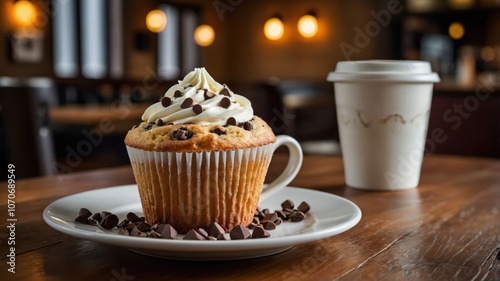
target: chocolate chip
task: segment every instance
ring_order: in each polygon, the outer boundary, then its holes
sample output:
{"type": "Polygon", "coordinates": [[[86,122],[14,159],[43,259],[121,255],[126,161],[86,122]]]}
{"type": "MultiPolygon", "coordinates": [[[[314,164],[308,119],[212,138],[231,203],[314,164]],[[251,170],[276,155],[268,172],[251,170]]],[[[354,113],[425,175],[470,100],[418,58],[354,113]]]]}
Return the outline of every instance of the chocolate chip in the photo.
{"type": "Polygon", "coordinates": [[[147,237],[154,238],[161,238],[161,234],[155,231],[156,230],[151,230],[147,236],[147,237]]]}
{"type": "Polygon", "coordinates": [[[229,98],[225,97],[220,101],[220,106],[227,109],[231,104],[231,102],[229,98]]]}
{"type": "Polygon", "coordinates": [[[217,240],[230,240],[224,232],[223,234],[221,234],[217,236],[217,240]]]}
{"type": "Polygon", "coordinates": [[[270,235],[268,231],[266,230],[261,226],[256,226],[258,227],[255,227],[252,234],[252,238],[265,238],[270,237],[270,235]]]}
{"type": "Polygon", "coordinates": [[[192,137],[193,134],[190,132],[185,128],[179,128],[179,129],[174,131],[173,134],[174,139],[181,140],[186,140],[192,137]]]}
{"type": "Polygon", "coordinates": [[[183,94],[182,93],[180,90],[176,90],[174,93],[174,97],[178,98],[181,97],[182,97],[183,94]]]}
{"type": "Polygon", "coordinates": [[[145,128],[146,131],[150,130],[151,128],[152,130],[153,124],[148,124],[145,128]]]}
{"type": "Polygon", "coordinates": [[[290,215],[290,220],[293,222],[298,222],[302,221],[305,217],[304,213],[303,213],[300,211],[295,211],[294,213],[290,215]]]}
{"type": "Polygon", "coordinates": [[[192,106],[194,102],[192,98],[186,98],[181,105],[181,108],[186,109],[184,108],[188,108],[192,106]]]}
{"type": "Polygon", "coordinates": [[[100,222],[102,219],[102,217],[100,213],[95,213],[92,217],[92,219],[98,222],[100,222]]]}
{"type": "Polygon", "coordinates": [[[269,230],[274,230],[276,228],[276,224],[275,223],[271,221],[268,221],[262,224],[264,228],[264,229],[269,230]]]}
{"type": "Polygon", "coordinates": [[[207,100],[212,98],[216,95],[214,93],[209,91],[205,89],[204,96],[205,100],[207,100]]]}
{"type": "Polygon", "coordinates": [[[101,216],[103,219],[107,217],[107,216],[113,214],[111,213],[106,211],[102,211],[101,214],[101,216]]]}
{"type": "Polygon", "coordinates": [[[90,224],[88,218],[87,218],[83,216],[80,215],[76,217],[75,220],[77,222],[89,225],[90,224]]]}
{"type": "Polygon", "coordinates": [[[208,236],[207,239],[208,240],[212,240],[213,241],[217,240],[217,238],[212,236],[208,236]]]}
{"type": "Polygon", "coordinates": [[[172,104],[172,100],[168,97],[163,97],[162,99],[161,97],[161,102],[162,106],[166,108],[167,107],[171,105],[172,104]]]}
{"type": "Polygon", "coordinates": [[[136,227],[134,227],[130,233],[130,236],[145,237],[147,237],[147,234],[143,232],[142,232],[136,227]]]}
{"type": "Polygon", "coordinates": [[[187,234],[183,237],[183,240],[206,240],[203,236],[193,229],[190,229],[187,234]]]}
{"type": "Polygon", "coordinates": [[[245,123],[241,123],[241,127],[246,130],[249,131],[251,131],[253,129],[253,125],[249,122],[243,122],[245,123]]]}
{"type": "Polygon", "coordinates": [[[126,216],[127,220],[128,220],[132,222],[135,222],[133,221],[139,218],[135,213],[131,212],[129,212],[129,214],[128,212],[126,216]]]}
{"type": "Polygon", "coordinates": [[[136,226],[136,224],[134,223],[130,223],[124,228],[129,232],[131,232],[136,226]]]}
{"type": "Polygon", "coordinates": [[[252,221],[253,224],[260,224],[260,219],[258,217],[254,217],[252,221]]]}
{"type": "Polygon", "coordinates": [[[197,105],[194,105],[192,109],[194,112],[194,113],[198,115],[202,113],[203,111],[203,109],[201,105],[199,104],[195,104],[197,105]]]}
{"type": "Polygon", "coordinates": [[[98,224],[98,222],[92,219],[88,219],[89,224],[93,226],[97,226],[98,224]]]}
{"type": "Polygon", "coordinates": [[[205,238],[207,238],[209,235],[206,230],[205,230],[202,228],[198,228],[196,231],[200,234],[205,238]]]}
{"type": "Polygon", "coordinates": [[[158,232],[160,232],[162,238],[165,239],[176,239],[178,232],[169,224],[163,224],[158,226],[158,232]]]}
{"type": "Polygon", "coordinates": [[[294,210],[285,208],[284,207],[283,212],[287,217],[288,219],[290,215],[293,214],[294,210]]]}
{"type": "Polygon", "coordinates": [[[210,224],[207,230],[207,231],[210,236],[216,237],[220,236],[218,235],[226,232],[225,231],[217,222],[212,222],[214,223],[210,224]]]}
{"type": "Polygon", "coordinates": [[[237,122],[235,118],[233,117],[231,117],[227,119],[227,125],[231,125],[236,126],[237,124],[237,122]]]}
{"type": "Polygon", "coordinates": [[[270,210],[267,208],[266,208],[262,210],[262,212],[265,216],[266,215],[270,213],[270,210]]]}
{"type": "Polygon", "coordinates": [[[293,201],[292,201],[288,199],[284,201],[281,205],[283,209],[294,209],[294,205],[293,201]]]}
{"type": "Polygon", "coordinates": [[[129,223],[130,222],[126,219],[123,220],[116,226],[120,228],[125,228],[129,223]]]}
{"type": "Polygon", "coordinates": [[[151,225],[147,224],[149,223],[143,222],[141,222],[136,226],[140,231],[145,232],[150,230],[151,225]]]}
{"type": "Polygon", "coordinates": [[[280,218],[283,220],[286,220],[287,219],[287,215],[281,210],[275,210],[275,212],[278,216],[280,218]]]}
{"type": "Polygon", "coordinates": [[[261,226],[261,224],[252,223],[246,227],[249,229],[253,229],[258,226],[261,226]]]}
{"type": "Polygon", "coordinates": [[[278,219],[278,215],[275,213],[269,213],[271,214],[266,214],[263,220],[262,221],[262,222],[269,221],[274,222],[278,219]]]}
{"type": "Polygon", "coordinates": [[[221,135],[226,135],[226,132],[223,130],[219,128],[216,128],[211,131],[209,132],[216,134],[220,136],[221,135]]]}
{"type": "Polygon", "coordinates": [[[156,122],[156,125],[159,126],[163,126],[164,124],[163,120],[162,119],[158,119],[156,122]]]}
{"type": "Polygon", "coordinates": [[[274,221],[274,222],[277,227],[279,225],[284,221],[280,218],[278,218],[278,219],[274,221]]]}
{"type": "Polygon", "coordinates": [[[105,228],[106,229],[111,229],[118,225],[119,220],[117,216],[113,214],[109,214],[111,215],[106,216],[101,223],[101,226],[105,228]]]}
{"type": "Polygon", "coordinates": [[[238,240],[245,239],[249,238],[251,235],[250,231],[245,227],[241,225],[236,225],[230,232],[230,238],[234,240],[238,240]]]}
{"type": "Polygon", "coordinates": [[[92,213],[90,212],[91,211],[85,208],[81,208],[79,212],[79,216],[82,216],[88,219],[89,218],[91,217],[92,213]]]}
{"type": "Polygon", "coordinates": [[[297,209],[300,211],[305,214],[310,210],[310,205],[306,202],[304,201],[300,203],[297,209]]]}
{"type": "Polygon", "coordinates": [[[220,94],[226,96],[230,97],[231,96],[230,92],[227,87],[225,87],[221,90],[220,94]]]}

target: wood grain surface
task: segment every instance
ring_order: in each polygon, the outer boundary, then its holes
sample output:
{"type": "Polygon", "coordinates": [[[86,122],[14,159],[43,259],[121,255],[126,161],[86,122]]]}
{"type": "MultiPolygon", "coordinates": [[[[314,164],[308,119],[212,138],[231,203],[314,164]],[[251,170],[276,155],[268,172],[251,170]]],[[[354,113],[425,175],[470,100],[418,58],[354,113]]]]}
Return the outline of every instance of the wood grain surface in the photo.
{"type": "MultiPolygon", "coordinates": [[[[7,217],[7,184],[2,182],[0,211],[3,226],[0,230],[2,280],[338,280],[500,280],[500,160],[443,156],[425,157],[420,186],[413,190],[393,192],[366,192],[349,188],[344,185],[343,169],[341,157],[306,156],[301,171],[291,185],[339,195],[356,203],[364,214],[359,224],[345,233],[319,241],[296,246],[283,253],[268,257],[236,261],[201,262],[166,260],[138,255],[125,249],[74,238],[58,232],[46,225],[42,218],[43,209],[56,199],[79,192],[111,186],[134,183],[130,167],[124,167],[17,181],[16,194],[16,274],[7,272],[7,231],[5,225],[7,217]]],[[[275,177],[285,165],[286,156],[277,154],[273,160],[268,179],[275,177]]]]}

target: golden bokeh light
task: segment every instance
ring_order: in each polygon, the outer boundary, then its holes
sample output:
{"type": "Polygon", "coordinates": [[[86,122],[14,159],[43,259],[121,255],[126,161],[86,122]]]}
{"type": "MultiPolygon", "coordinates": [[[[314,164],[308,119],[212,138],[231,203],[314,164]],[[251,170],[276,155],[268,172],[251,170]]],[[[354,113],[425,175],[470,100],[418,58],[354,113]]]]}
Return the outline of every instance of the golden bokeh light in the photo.
{"type": "Polygon", "coordinates": [[[210,46],[213,42],[215,38],[215,34],[214,29],[210,26],[205,24],[197,27],[194,32],[194,39],[196,43],[200,46],[205,47],[210,46]]]}
{"type": "Polygon", "coordinates": [[[452,39],[457,40],[462,38],[464,34],[464,27],[462,23],[458,22],[452,22],[454,23],[450,24],[448,31],[449,35],[452,39]]]}
{"type": "Polygon", "coordinates": [[[35,20],[36,14],[36,10],[33,4],[29,1],[22,0],[14,3],[13,10],[14,16],[17,21],[21,24],[24,25],[29,25],[35,20]]]}
{"type": "Polygon", "coordinates": [[[163,31],[167,24],[167,18],[164,12],[160,10],[156,9],[149,12],[146,17],[146,25],[148,29],[152,32],[158,33],[162,31],[163,31]]]}
{"type": "Polygon", "coordinates": [[[312,37],[316,35],[318,31],[318,23],[317,18],[311,15],[304,15],[299,19],[298,24],[298,30],[301,35],[306,38],[308,38],[312,37]]]}
{"type": "Polygon", "coordinates": [[[279,40],[284,34],[284,26],[282,22],[279,18],[275,17],[274,17],[267,20],[264,26],[264,31],[265,37],[269,39],[270,40],[279,40]]]}

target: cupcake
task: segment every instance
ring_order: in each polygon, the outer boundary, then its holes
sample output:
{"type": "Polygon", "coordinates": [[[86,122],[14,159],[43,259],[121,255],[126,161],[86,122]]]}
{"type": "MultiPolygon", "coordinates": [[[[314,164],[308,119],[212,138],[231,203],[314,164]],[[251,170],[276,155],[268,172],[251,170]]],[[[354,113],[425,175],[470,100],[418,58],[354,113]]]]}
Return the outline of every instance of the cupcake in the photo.
{"type": "Polygon", "coordinates": [[[146,110],[142,117],[143,122],[129,131],[125,138],[125,142],[138,188],[145,219],[150,223],[169,223],[180,233],[185,233],[191,229],[206,228],[213,222],[217,222],[227,231],[237,225],[247,225],[251,223],[258,203],[266,173],[271,159],[276,138],[271,129],[261,118],[254,116],[250,101],[243,96],[235,94],[225,85],[221,85],[212,78],[204,68],[198,68],[184,76],[183,80],[171,87],[161,99],[146,110]]]}

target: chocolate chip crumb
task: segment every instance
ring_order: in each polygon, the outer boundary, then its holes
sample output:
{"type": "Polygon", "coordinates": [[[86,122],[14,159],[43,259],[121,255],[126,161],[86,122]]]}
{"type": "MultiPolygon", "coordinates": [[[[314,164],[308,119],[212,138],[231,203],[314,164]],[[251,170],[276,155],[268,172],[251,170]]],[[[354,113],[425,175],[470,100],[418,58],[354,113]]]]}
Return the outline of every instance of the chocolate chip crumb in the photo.
{"type": "Polygon", "coordinates": [[[198,115],[202,113],[203,111],[203,109],[201,105],[199,104],[197,104],[193,106],[192,109],[194,112],[194,113],[198,115]]]}
{"type": "Polygon", "coordinates": [[[173,134],[174,139],[181,140],[186,140],[192,137],[193,134],[190,132],[185,128],[179,128],[179,129],[174,131],[173,134]]]}
{"type": "Polygon", "coordinates": [[[192,98],[186,98],[181,105],[181,108],[186,109],[184,108],[188,108],[192,106],[194,102],[192,98]]]}
{"type": "Polygon", "coordinates": [[[177,98],[182,97],[183,94],[182,93],[180,90],[176,90],[174,93],[174,97],[177,98]]]}
{"type": "Polygon", "coordinates": [[[229,98],[225,97],[220,101],[220,106],[227,109],[231,104],[231,102],[229,98]]]}
{"type": "Polygon", "coordinates": [[[162,99],[161,97],[161,102],[162,106],[166,108],[167,107],[171,105],[172,104],[172,100],[168,97],[163,97],[162,99]]]}
{"type": "Polygon", "coordinates": [[[231,125],[236,126],[237,124],[237,122],[235,118],[234,117],[230,117],[229,119],[228,117],[227,124],[227,125],[231,125]]]}

